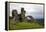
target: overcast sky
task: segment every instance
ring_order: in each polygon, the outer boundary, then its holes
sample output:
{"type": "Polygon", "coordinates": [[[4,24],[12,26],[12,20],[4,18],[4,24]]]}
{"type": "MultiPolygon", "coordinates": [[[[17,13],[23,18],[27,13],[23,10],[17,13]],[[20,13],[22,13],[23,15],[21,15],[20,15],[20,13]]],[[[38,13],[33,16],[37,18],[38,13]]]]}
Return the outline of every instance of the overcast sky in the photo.
{"type": "Polygon", "coordinates": [[[35,18],[43,18],[43,5],[33,4],[27,4],[15,3],[10,3],[10,16],[12,16],[12,10],[16,9],[19,15],[21,12],[21,8],[23,7],[26,12],[25,16],[33,16],[35,18]]]}

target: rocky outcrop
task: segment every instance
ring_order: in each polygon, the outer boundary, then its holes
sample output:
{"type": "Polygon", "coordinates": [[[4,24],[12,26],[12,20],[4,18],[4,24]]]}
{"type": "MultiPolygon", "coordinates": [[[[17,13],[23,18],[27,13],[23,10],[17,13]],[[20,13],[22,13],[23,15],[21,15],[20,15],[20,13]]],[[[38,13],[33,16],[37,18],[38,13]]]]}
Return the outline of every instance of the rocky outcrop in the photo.
{"type": "Polygon", "coordinates": [[[30,22],[35,19],[31,16],[29,16],[25,17],[26,10],[25,12],[24,8],[21,8],[21,14],[19,14],[18,15],[17,10],[13,10],[12,12],[12,16],[13,20],[15,20],[17,22],[22,22],[25,21],[23,22],[27,21],[30,22]]]}
{"type": "Polygon", "coordinates": [[[34,21],[34,18],[31,16],[27,16],[27,21],[30,22],[34,21]]]}

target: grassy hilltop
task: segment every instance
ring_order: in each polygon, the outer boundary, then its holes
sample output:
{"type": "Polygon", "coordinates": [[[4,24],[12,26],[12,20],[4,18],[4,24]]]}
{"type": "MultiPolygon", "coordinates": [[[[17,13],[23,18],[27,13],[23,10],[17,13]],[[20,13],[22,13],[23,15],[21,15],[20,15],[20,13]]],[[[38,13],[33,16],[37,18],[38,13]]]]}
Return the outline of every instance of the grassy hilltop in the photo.
{"type": "Polygon", "coordinates": [[[32,23],[26,22],[21,22],[17,23],[12,19],[10,19],[10,24],[9,29],[12,30],[24,29],[32,29],[43,28],[43,25],[38,24],[40,23],[34,22],[30,22],[32,23]]]}

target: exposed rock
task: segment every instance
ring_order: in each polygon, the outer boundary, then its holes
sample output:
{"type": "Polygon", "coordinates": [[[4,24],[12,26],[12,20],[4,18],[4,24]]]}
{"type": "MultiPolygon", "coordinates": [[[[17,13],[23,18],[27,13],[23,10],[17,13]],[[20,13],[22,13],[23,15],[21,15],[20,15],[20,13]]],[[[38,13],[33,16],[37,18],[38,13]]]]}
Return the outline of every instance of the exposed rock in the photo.
{"type": "Polygon", "coordinates": [[[13,20],[15,20],[17,22],[24,22],[22,21],[26,22],[24,21],[29,21],[29,22],[35,19],[31,16],[29,16],[25,17],[26,10],[25,12],[24,8],[21,8],[21,14],[19,14],[18,15],[17,10],[13,10],[12,12],[12,16],[13,20]]]}

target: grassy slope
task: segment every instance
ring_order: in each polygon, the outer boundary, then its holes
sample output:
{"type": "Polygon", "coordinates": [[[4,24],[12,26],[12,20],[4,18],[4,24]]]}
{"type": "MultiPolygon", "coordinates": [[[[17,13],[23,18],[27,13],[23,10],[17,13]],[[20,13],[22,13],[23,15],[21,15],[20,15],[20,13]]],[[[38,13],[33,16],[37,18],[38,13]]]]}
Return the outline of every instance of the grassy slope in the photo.
{"type": "Polygon", "coordinates": [[[32,22],[34,23],[23,22],[15,23],[15,21],[11,20],[10,21],[10,28],[9,26],[10,30],[17,29],[32,29],[36,28],[34,29],[38,28],[42,28],[44,26],[37,24],[39,23],[36,23],[32,22]]]}

